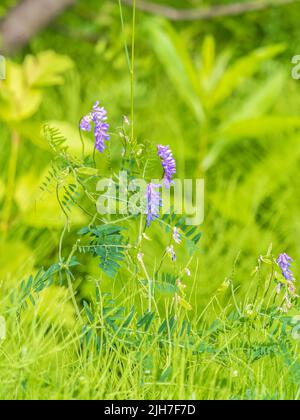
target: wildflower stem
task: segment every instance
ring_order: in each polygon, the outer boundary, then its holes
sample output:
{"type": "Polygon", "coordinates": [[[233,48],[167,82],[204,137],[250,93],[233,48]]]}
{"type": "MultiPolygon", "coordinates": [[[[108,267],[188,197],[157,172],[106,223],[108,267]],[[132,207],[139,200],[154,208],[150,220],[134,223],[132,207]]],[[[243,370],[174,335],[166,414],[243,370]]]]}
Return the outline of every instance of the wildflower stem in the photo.
{"type": "Polygon", "coordinates": [[[143,258],[141,255],[139,258],[138,256],[138,261],[139,261],[147,279],[148,285],[148,312],[151,312],[152,310],[152,280],[149,275],[144,263],[143,258]]]}
{"type": "Polygon", "coordinates": [[[96,147],[94,147],[93,152],[93,160],[94,166],[96,169],[96,147]]]}
{"type": "Polygon", "coordinates": [[[20,142],[20,138],[18,133],[13,129],[11,140],[11,150],[9,162],[8,167],[7,181],[6,188],[5,200],[3,208],[2,219],[2,227],[4,232],[4,236],[6,236],[10,220],[13,201],[15,189],[15,184],[17,164],[18,155],[20,142]]]}
{"type": "MultiPolygon", "coordinates": [[[[85,151],[85,147],[84,140],[82,134],[81,129],[79,128],[79,133],[82,149],[82,158],[84,162],[85,151]]],[[[79,127],[80,127],[80,122],[79,123],[79,127]]]]}
{"type": "Polygon", "coordinates": [[[71,278],[70,274],[67,269],[66,272],[66,278],[67,276],[68,287],[71,299],[77,316],[80,322],[83,323],[83,321],[80,312],[79,307],[78,307],[75,295],[71,278]]]}
{"type": "Polygon", "coordinates": [[[59,242],[59,252],[58,250],[59,256],[59,261],[61,264],[63,260],[62,255],[62,249],[64,237],[67,230],[68,222],[66,222],[62,231],[59,242]]]}
{"type": "Polygon", "coordinates": [[[131,140],[133,143],[134,139],[134,105],[135,83],[135,35],[136,13],[136,0],[133,0],[133,4],[132,23],[132,37],[131,58],[131,140]]]}
{"type": "Polygon", "coordinates": [[[232,296],[234,304],[235,307],[240,317],[242,317],[242,314],[237,303],[236,297],[235,296],[235,292],[233,282],[231,279],[230,283],[232,296]]]}
{"type": "Polygon", "coordinates": [[[124,47],[126,58],[126,59],[128,66],[129,70],[131,70],[130,57],[129,58],[128,46],[126,41],[125,32],[124,20],[123,15],[122,5],[121,0],[118,0],[119,3],[120,17],[121,24],[122,34],[124,41],[124,47]]]}

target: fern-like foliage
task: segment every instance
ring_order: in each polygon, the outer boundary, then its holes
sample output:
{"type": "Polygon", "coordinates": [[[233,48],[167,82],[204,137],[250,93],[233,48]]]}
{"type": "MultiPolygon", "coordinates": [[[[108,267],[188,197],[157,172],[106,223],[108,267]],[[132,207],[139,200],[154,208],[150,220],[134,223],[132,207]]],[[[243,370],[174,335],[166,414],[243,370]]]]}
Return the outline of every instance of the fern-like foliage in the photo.
{"type": "MultiPolygon", "coordinates": [[[[180,290],[176,283],[178,276],[173,275],[169,273],[163,273],[165,272],[161,273],[156,273],[153,284],[153,289],[159,293],[173,295],[180,292],[180,290]]],[[[146,287],[148,283],[146,279],[140,282],[145,285],[146,287]]]]}
{"type": "Polygon", "coordinates": [[[84,253],[89,253],[96,257],[100,257],[100,267],[109,277],[114,278],[120,267],[120,263],[125,259],[125,249],[127,245],[121,232],[126,228],[114,225],[107,224],[93,227],[84,227],[77,233],[82,236],[87,236],[88,242],[86,245],[79,245],[78,248],[79,252],[84,253]]]}
{"type": "Polygon", "coordinates": [[[36,305],[36,300],[38,296],[44,289],[52,284],[54,275],[60,271],[60,264],[56,263],[51,266],[45,271],[42,267],[35,276],[30,275],[28,279],[22,281],[20,286],[21,292],[21,307],[26,308],[29,301],[32,305],[36,305]]]}
{"type": "MultiPolygon", "coordinates": [[[[46,270],[43,268],[40,269],[35,276],[30,275],[28,279],[22,281],[20,287],[21,296],[20,303],[21,308],[27,308],[29,303],[35,305],[39,295],[44,289],[52,285],[55,277],[61,272],[66,269],[63,264],[64,260],[62,263],[54,263],[46,270]]],[[[78,265],[78,261],[74,255],[68,264],[68,269],[78,265]]]]}
{"type": "Polygon", "coordinates": [[[53,151],[53,152],[57,153],[68,150],[66,145],[67,139],[61,134],[60,130],[54,127],[52,127],[48,125],[44,125],[44,136],[50,147],[53,151]]]}
{"type": "Polygon", "coordinates": [[[175,227],[179,229],[184,239],[185,239],[187,248],[190,254],[193,254],[197,250],[197,246],[202,236],[202,234],[199,230],[198,226],[191,226],[186,223],[187,216],[183,215],[177,215],[172,208],[168,214],[164,214],[161,221],[159,223],[165,230],[168,234],[175,227]]]}
{"type": "Polygon", "coordinates": [[[63,186],[63,197],[61,202],[64,207],[65,210],[69,212],[71,211],[71,205],[76,204],[78,200],[79,200],[81,196],[78,190],[78,186],[72,183],[63,186]]]}
{"type": "Polygon", "coordinates": [[[154,312],[147,312],[140,315],[134,305],[129,312],[123,307],[119,307],[114,299],[113,300],[110,293],[101,295],[101,302],[95,307],[84,301],[84,310],[86,321],[83,328],[82,342],[90,348],[95,346],[98,351],[100,351],[101,346],[105,346],[107,341],[112,342],[112,340],[120,341],[129,347],[138,349],[142,340],[157,341],[162,345],[168,345],[174,341],[178,342],[184,347],[192,348],[196,343],[191,334],[191,329],[189,321],[178,321],[173,314],[162,321],[158,322],[158,315],[154,312]]]}

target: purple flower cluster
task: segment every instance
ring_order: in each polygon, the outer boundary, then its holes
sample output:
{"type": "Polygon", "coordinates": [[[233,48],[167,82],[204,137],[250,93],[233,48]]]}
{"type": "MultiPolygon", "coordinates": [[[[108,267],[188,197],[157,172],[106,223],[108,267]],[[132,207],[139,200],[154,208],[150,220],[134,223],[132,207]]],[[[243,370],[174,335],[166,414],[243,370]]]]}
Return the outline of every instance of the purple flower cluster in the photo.
{"type": "MultiPolygon", "coordinates": [[[[284,297],[285,304],[280,308],[283,312],[287,313],[292,307],[292,298],[297,297],[295,283],[295,279],[293,273],[290,268],[293,261],[292,258],[285,253],[279,255],[277,262],[281,270],[283,276],[287,282],[287,286],[286,291],[284,297]]],[[[284,286],[284,283],[279,281],[276,289],[278,295],[284,286]]]]}
{"type": "Polygon", "coordinates": [[[147,218],[147,227],[150,227],[151,221],[152,221],[156,218],[159,218],[159,210],[162,205],[162,200],[159,191],[157,191],[161,186],[157,184],[156,184],[151,183],[147,185],[147,191],[146,195],[147,203],[147,208],[146,212],[147,218]]]}
{"type": "Polygon", "coordinates": [[[172,183],[172,178],[175,173],[176,173],[176,164],[172,151],[171,151],[169,146],[157,145],[158,154],[161,160],[164,171],[164,182],[165,186],[169,188],[172,183]]]}
{"type": "MultiPolygon", "coordinates": [[[[157,145],[158,156],[160,157],[163,169],[164,169],[164,178],[163,180],[166,187],[169,188],[173,181],[172,180],[173,176],[176,172],[176,163],[171,150],[169,146],[157,145]]],[[[161,187],[161,185],[155,184],[148,184],[146,198],[147,196],[147,212],[146,210],[147,218],[147,226],[149,227],[151,223],[154,219],[159,217],[159,209],[162,205],[161,197],[159,191],[154,190],[161,187]]],[[[180,235],[176,232],[174,233],[175,237],[174,238],[175,242],[179,243],[180,239],[180,235]]]]}
{"type": "Polygon", "coordinates": [[[109,126],[107,122],[107,112],[104,107],[99,107],[99,100],[94,105],[90,113],[83,117],[80,123],[80,128],[82,131],[86,131],[90,132],[92,129],[92,123],[94,123],[95,149],[102,153],[105,148],[105,140],[108,141],[110,140],[110,136],[108,132],[109,126]]]}
{"type": "Polygon", "coordinates": [[[284,277],[287,281],[293,281],[294,279],[293,273],[292,272],[290,268],[292,262],[293,262],[292,258],[285,253],[281,253],[283,254],[280,254],[277,261],[280,268],[284,277]]]}
{"type": "MultiPolygon", "coordinates": [[[[107,112],[104,107],[100,107],[98,100],[94,105],[90,113],[82,118],[80,122],[80,130],[88,132],[92,131],[92,127],[94,124],[95,148],[102,153],[105,148],[105,141],[110,141],[110,136],[108,132],[109,126],[107,122],[107,112]]],[[[147,218],[147,225],[149,228],[151,223],[155,218],[159,218],[159,210],[162,205],[162,201],[159,189],[162,185],[150,183],[148,184],[145,198],[147,199],[147,208],[146,212],[147,218]]],[[[163,182],[168,189],[172,183],[173,176],[176,172],[176,163],[171,150],[169,146],[157,145],[158,156],[160,157],[163,169],[164,169],[164,177],[163,182]]],[[[175,242],[180,243],[180,235],[176,230],[174,233],[174,238],[175,242]]],[[[129,123],[127,117],[124,122],[129,123]]]]}

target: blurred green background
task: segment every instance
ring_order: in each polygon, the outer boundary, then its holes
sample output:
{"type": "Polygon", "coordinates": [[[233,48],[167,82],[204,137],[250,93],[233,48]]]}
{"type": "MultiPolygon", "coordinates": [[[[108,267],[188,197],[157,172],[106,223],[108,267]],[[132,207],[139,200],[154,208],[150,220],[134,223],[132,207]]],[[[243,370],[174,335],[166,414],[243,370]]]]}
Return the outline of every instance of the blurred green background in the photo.
{"type": "MultiPolygon", "coordinates": [[[[204,21],[170,23],[159,17],[138,11],[136,34],[136,134],[138,139],[170,145],[178,163],[178,175],[184,179],[204,176],[206,182],[205,219],[198,257],[192,271],[197,270],[197,292],[191,299],[195,305],[202,305],[232,272],[232,268],[237,257],[236,283],[246,287],[258,256],[266,251],[272,242],[275,253],[286,251],[300,262],[300,252],[297,241],[300,234],[299,205],[300,131],[300,114],[299,107],[300,81],[292,79],[292,57],[300,53],[300,14],[299,1],[291,5],[230,17],[221,17],[204,21]]],[[[79,149],[77,124],[98,98],[108,110],[112,130],[118,131],[123,115],[130,114],[130,76],[125,56],[118,1],[79,0],[76,5],[65,12],[39,34],[22,50],[12,55],[13,62],[21,64],[27,54],[37,55],[47,49],[69,57],[75,62],[73,67],[65,63],[63,83],[43,89],[43,96],[35,112],[19,128],[21,138],[8,232],[2,232],[0,247],[0,278],[8,289],[34,270],[57,259],[57,246],[63,222],[54,198],[41,192],[39,188],[49,167],[51,154],[40,133],[43,122],[50,121],[68,135],[73,150],[79,149]]],[[[8,123],[1,103],[0,129],[1,137],[0,172],[0,194],[2,219],[10,157],[12,152],[11,140],[13,124],[8,123]]],[[[179,0],[155,2],[182,8],[216,5],[217,1],[179,0]]],[[[131,9],[123,5],[125,37],[130,47],[131,27],[131,9]]],[[[74,232],[87,221],[80,213],[72,215],[74,232]]],[[[160,245],[151,251],[159,257],[165,241],[158,232],[154,240],[160,245]]],[[[0,9],[0,15],[5,18],[8,8],[18,1],[3,0],[0,9]]],[[[97,277],[97,263],[91,269],[97,277]]],[[[299,272],[295,264],[295,276],[299,272]]]]}

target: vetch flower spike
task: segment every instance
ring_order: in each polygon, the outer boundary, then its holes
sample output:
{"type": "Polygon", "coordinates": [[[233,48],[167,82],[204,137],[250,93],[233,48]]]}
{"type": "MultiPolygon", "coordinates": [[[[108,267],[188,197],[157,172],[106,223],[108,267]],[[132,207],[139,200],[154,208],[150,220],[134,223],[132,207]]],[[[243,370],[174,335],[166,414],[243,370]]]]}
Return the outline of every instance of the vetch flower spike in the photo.
{"type": "Polygon", "coordinates": [[[95,147],[98,151],[102,153],[105,148],[105,141],[110,141],[110,136],[108,132],[109,126],[107,122],[107,112],[104,107],[99,107],[99,100],[94,105],[90,113],[82,118],[80,124],[80,130],[90,132],[92,129],[92,123],[94,123],[94,127],[95,147]]]}
{"type": "Polygon", "coordinates": [[[161,161],[164,171],[164,183],[166,187],[170,188],[171,183],[172,185],[172,180],[173,176],[176,172],[176,162],[173,156],[173,154],[169,146],[157,145],[158,155],[160,157],[161,161]]]}
{"type": "Polygon", "coordinates": [[[146,216],[147,214],[147,227],[150,227],[151,223],[155,218],[159,218],[159,211],[161,206],[162,208],[162,201],[159,190],[158,192],[157,190],[162,186],[158,184],[156,184],[151,183],[147,185],[147,191],[146,195],[147,203],[146,216]]]}
{"type": "MultiPolygon", "coordinates": [[[[284,300],[285,302],[281,309],[283,312],[287,313],[292,307],[292,299],[297,297],[296,288],[294,283],[295,279],[293,273],[290,268],[293,261],[291,257],[285,253],[279,255],[277,262],[281,270],[283,276],[287,282],[287,286],[285,290],[284,300]]],[[[284,286],[284,283],[279,281],[280,282],[277,284],[276,291],[278,295],[284,286]]]]}
{"type": "Polygon", "coordinates": [[[277,261],[280,268],[284,277],[287,281],[293,281],[294,279],[294,277],[292,272],[290,269],[291,263],[293,262],[292,258],[285,253],[281,253],[283,254],[280,254],[277,261]]]}

